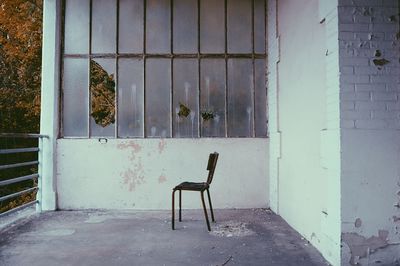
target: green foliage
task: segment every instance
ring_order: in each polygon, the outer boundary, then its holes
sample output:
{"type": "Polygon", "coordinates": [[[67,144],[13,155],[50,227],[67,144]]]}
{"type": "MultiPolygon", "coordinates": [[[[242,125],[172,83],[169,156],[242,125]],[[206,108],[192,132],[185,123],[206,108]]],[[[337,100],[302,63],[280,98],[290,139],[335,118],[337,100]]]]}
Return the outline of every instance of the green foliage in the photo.
{"type": "Polygon", "coordinates": [[[93,60],[91,60],[90,65],[90,74],[91,82],[90,86],[91,96],[91,116],[95,119],[96,124],[106,127],[111,124],[115,123],[115,82],[113,74],[108,74],[106,70],[99,64],[93,60]]]}

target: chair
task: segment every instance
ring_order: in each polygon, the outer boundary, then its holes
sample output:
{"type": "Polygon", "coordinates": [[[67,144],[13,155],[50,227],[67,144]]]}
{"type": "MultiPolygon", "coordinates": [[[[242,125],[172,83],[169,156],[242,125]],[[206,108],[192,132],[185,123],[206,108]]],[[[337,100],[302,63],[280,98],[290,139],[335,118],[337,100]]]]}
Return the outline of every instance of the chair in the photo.
{"type": "Polygon", "coordinates": [[[172,230],[175,230],[175,192],[179,190],[179,221],[182,221],[181,217],[182,201],[182,190],[191,191],[199,191],[201,195],[201,199],[208,230],[211,231],[210,225],[206,208],[204,198],[204,191],[207,191],[208,199],[210,207],[212,222],[215,222],[210,195],[209,188],[212,181],[219,154],[216,152],[210,154],[208,159],[207,170],[209,171],[207,181],[199,183],[191,182],[184,182],[180,184],[173,188],[172,197],[172,230]]]}

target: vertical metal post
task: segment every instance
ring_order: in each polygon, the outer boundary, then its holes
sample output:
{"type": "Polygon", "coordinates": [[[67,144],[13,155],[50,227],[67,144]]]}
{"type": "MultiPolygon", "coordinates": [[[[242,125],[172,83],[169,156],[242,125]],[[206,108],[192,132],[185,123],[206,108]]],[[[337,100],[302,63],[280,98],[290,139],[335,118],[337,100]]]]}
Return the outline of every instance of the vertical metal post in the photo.
{"type": "Polygon", "coordinates": [[[39,137],[38,140],[38,149],[39,147],[38,156],[38,174],[39,176],[37,180],[38,184],[38,188],[39,188],[36,195],[37,204],[36,205],[36,210],[37,212],[41,212],[42,210],[42,184],[43,160],[43,142],[42,137],[39,137]]]}

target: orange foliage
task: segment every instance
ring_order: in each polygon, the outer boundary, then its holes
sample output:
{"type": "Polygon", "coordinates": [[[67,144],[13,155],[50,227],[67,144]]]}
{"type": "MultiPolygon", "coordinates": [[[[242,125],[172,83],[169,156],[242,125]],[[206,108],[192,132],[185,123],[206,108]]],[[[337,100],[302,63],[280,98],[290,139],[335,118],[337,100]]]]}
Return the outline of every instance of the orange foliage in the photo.
{"type": "Polygon", "coordinates": [[[0,132],[37,132],[39,128],[40,104],[41,57],[42,15],[42,0],[2,0],[0,3],[0,132]]]}

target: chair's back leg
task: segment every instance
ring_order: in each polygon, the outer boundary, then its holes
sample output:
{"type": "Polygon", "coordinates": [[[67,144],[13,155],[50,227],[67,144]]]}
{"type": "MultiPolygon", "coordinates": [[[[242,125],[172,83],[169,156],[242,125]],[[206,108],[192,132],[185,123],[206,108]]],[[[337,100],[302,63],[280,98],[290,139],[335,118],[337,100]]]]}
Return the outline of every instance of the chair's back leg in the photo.
{"type": "Polygon", "coordinates": [[[203,208],[206,221],[207,225],[208,231],[211,231],[210,225],[207,212],[204,199],[204,191],[201,191],[201,197],[203,208]]]}
{"type": "Polygon", "coordinates": [[[213,211],[211,199],[209,189],[205,190],[207,191],[208,199],[210,207],[211,216],[212,220],[212,222],[215,222],[213,211]]]}

